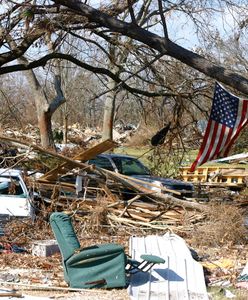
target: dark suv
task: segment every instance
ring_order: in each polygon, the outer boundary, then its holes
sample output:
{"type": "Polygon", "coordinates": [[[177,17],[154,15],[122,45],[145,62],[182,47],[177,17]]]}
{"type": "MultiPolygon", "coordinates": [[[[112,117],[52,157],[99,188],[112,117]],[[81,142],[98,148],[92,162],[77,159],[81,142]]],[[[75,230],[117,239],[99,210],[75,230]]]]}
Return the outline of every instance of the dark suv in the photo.
{"type": "Polygon", "coordinates": [[[160,192],[162,191],[159,188],[160,185],[171,190],[177,191],[181,193],[181,197],[179,198],[186,197],[192,197],[194,191],[194,187],[192,183],[185,182],[178,180],[156,176],[153,176],[148,169],[148,168],[143,165],[139,160],[134,157],[126,155],[114,154],[101,154],[96,157],[88,161],[89,164],[93,164],[98,167],[119,173],[152,183],[158,187],[153,187],[149,185],[143,185],[148,188],[160,192]]]}

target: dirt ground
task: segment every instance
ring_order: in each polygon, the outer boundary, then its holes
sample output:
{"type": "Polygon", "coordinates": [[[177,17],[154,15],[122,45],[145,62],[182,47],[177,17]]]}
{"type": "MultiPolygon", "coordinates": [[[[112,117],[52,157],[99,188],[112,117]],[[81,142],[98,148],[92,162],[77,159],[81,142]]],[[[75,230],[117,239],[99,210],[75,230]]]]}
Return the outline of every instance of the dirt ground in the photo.
{"type": "MultiPolygon", "coordinates": [[[[13,288],[23,295],[28,295],[58,299],[104,299],[122,300],[130,299],[126,289],[99,290],[69,291],[64,290],[67,286],[63,278],[63,271],[61,263],[61,257],[58,253],[48,257],[38,257],[34,256],[30,253],[12,253],[7,251],[0,254],[0,282],[6,282],[1,284],[0,288],[11,289],[13,288]],[[46,286],[48,290],[43,287],[46,286]]],[[[206,280],[217,285],[214,289],[210,289],[210,294],[212,299],[227,299],[221,296],[223,293],[223,288],[228,289],[237,295],[239,295],[237,299],[247,299],[248,294],[240,290],[234,289],[236,279],[248,258],[248,245],[228,245],[224,247],[202,247],[194,248],[202,263],[208,270],[206,273],[206,280]]],[[[114,241],[126,245],[126,251],[128,251],[128,235],[123,235],[123,231],[117,236],[111,235],[104,233],[100,237],[98,233],[91,237],[87,236],[83,241],[84,246],[91,245],[95,242],[105,242],[114,241]]],[[[47,236],[50,236],[50,232],[48,232],[47,236]]]]}

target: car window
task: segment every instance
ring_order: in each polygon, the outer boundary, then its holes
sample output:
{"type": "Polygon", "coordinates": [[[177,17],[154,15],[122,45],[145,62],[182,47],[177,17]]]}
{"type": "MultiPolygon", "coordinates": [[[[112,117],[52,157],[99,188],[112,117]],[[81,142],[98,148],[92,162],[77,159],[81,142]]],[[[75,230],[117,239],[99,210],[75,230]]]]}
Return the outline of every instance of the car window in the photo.
{"type": "Polygon", "coordinates": [[[114,157],[112,158],[118,169],[121,174],[128,175],[128,176],[135,175],[150,175],[149,170],[138,160],[134,158],[124,157],[114,157]]]}
{"type": "Polygon", "coordinates": [[[22,188],[20,183],[19,178],[15,177],[3,176],[1,177],[0,178],[0,195],[9,195],[7,196],[16,195],[14,196],[19,195],[25,194],[22,188]]]}
{"type": "Polygon", "coordinates": [[[89,160],[89,164],[93,164],[97,166],[98,167],[112,171],[114,171],[114,169],[109,159],[108,159],[104,157],[96,157],[96,158],[89,160]]]}

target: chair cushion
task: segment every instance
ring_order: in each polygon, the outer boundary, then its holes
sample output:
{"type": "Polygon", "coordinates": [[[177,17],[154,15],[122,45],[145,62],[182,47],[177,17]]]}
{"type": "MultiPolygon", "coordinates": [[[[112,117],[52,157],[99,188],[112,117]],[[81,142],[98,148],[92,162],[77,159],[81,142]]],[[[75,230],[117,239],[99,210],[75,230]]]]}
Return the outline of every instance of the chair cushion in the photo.
{"type": "Polygon", "coordinates": [[[66,260],[73,255],[75,250],[79,248],[80,248],[80,244],[77,238],[76,234],[72,225],[71,218],[67,214],[60,212],[56,212],[51,214],[50,219],[50,223],[55,236],[58,242],[58,244],[64,260],[66,260]]]}

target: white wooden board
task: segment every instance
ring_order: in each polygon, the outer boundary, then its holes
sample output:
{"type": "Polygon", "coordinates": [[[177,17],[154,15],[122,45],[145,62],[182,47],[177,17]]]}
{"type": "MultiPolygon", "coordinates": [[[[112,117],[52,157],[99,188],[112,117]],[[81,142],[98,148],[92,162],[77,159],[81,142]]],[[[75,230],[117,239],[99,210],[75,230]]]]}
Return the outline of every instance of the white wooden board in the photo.
{"type": "Polygon", "coordinates": [[[144,237],[130,237],[130,254],[133,259],[140,261],[140,254],[148,254],[157,255],[165,259],[165,264],[156,265],[152,268],[150,273],[144,273],[140,272],[131,276],[130,283],[128,290],[131,299],[145,300],[149,299],[154,300],[162,300],[169,299],[173,300],[192,299],[208,299],[202,266],[192,258],[190,251],[184,240],[177,235],[168,233],[163,236],[152,235],[144,237]]]}

